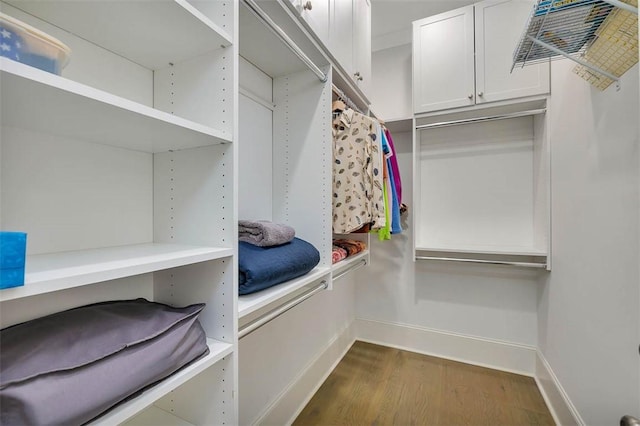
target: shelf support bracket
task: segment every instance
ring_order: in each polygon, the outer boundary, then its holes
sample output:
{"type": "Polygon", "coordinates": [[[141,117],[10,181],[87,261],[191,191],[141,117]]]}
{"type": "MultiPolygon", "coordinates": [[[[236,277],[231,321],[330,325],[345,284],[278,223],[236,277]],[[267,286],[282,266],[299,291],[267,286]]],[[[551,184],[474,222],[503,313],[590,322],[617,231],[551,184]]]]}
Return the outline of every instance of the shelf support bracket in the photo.
{"type": "Polygon", "coordinates": [[[612,74],[594,65],[582,60],[563,51],[530,35],[526,36],[533,42],[555,53],[563,56],[581,65],[586,67],[615,81],[617,90],[620,90],[619,78],[612,74]]]}
{"type": "Polygon", "coordinates": [[[638,8],[631,5],[623,2],[619,0],[604,0],[605,2],[610,4],[621,9],[627,10],[628,11],[632,13],[638,14],[638,8]]]}

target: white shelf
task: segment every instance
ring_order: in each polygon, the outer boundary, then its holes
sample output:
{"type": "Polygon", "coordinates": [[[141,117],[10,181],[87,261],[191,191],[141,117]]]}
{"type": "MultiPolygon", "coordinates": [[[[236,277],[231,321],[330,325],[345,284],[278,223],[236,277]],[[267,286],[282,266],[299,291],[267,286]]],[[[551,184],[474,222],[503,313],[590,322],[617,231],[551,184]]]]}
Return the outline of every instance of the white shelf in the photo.
{"type": "MultiPolygon", "coordinates": [[[[206,339],[210,352],[209,354],[177,372],[144,392],[136,398],[119,405],[90,424],[95,425],[111,425],[120,424],[135,416],[140,413],[156,401],[178,387],[199,374],[233,352],[233,345],[211,339],[206,339]]],[[[168,424],[187,424],[189,423],[175,423],[172,422],[168,424]]],[[[176,419],[175,416],[170,416],[172,420],[176,419]]],[[[140,424],[135,422],[131,424],[140,424]]]]}
{"type": "Polygon", "coordinates": [[[123,424],[127,426],[156,426],[160,425],[165,426],[193,426],[193,424],[182,419],[154,406],[152,406],[147,409],[132,419],[123,424]]]}
{"type": "Polygon", "coordinates": [[[169,244],[150,244],[144,244],[27,256],[26,263],[25,286],[0,290],[0,301],[4,301],[32,296],[101,282],[136,275],[227,257],[233,255],[233,248],[198,247],[169,244]]]}
{"type": "Polygon", "coordinates": [[[151,69],[165,68],[171,63],[177,63],[232,44],[232,40],[228,33],[201,13],[185,0],[128,1],[26,1],[8,0],[12,5],[93,43],[151,69]]]}
{"type": "Polygon", "coordinates": [[[416,247],[416,251],[424,251],[450,253],[471,254],[494,255],[523,256],[547,256],[547,252],[543,250],[540,250],[529,247],[509,247],[487,246],[470,246],[468,247],[453,248],[437,247],[416,247]]]}
{"type": "MultiPolygon", "coordinates": [[[[291,74],[299,71],[308,70],[307,66],[298,56],[293,53],[261,22],[240,1],[239,14],[240,35],[239,54],[272,78],[291,74]]],[[[329,63],[316,43],[309,38],[299,22],[295,20],[287,9],[285,3],[274,1],[257,1],[258,5],[287,35],[309,58],[315,65],[321,68],[329,63]]]]}
{"type": "Polygon", "coordinates": [[[326,267],[316,267],[306,275],[258,292],[238,297],[238,303],[239,319],[240,319],[264,307],[277,300],[290,294],[312,282],[326,275],[330,272],[330,268],[326,267]]]}
{"type": "Polygon", "coordinates": [[[413,118],[400,118],[390,119],[386,120],[385,124],[388,129],[392,134],[396,133],[407,132],[412,132],[413,128],[413,118]]]}
{"type": "Polygon", "coordinates": [[[528,268],[545,269],[549,270],[548,254],[544,251],[532,248],[516,247],[479,246],[475,247],[453,248],[415,247],[415,260],[449,261],[467,263],[473,263],[511,266],[528,268]]]}
{"type": "Polygon", "coordinates": [[[117,96],[5,58],[0,58],[2,105],[1,124],[44,132],[74,139],[151,153],[163,152],[231,142],[231,136],[223,132],[117,96]]]}
{"type": "Polygon", "coordinates": [[[348,257],[343,260],[332,265],[332,273],[334,277],[352,267],[356,268],[355,267],[364,260],[366,265],[369,260],[369,251],[368,249],[356,254],[348,257]]]}

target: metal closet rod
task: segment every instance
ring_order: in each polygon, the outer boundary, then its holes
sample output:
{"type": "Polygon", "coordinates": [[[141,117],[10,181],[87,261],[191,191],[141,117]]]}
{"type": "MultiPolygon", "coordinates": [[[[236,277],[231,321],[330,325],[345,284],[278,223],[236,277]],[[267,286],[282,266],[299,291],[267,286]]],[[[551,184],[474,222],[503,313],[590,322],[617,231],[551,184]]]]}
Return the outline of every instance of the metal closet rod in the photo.
{"type": "Polygon", "coordinates": [[[258,6],[254,0],[242,0],[246,7],[250,11],[286,45],[319,79],[323,83],[329,80],[327,76],[295,43],[263,10],[258,6]]]}
{"type": "Polygon", "coordinates": [[[420,125],[416,126],[416,130],[431,128],[452,126],[456,125],[476,123],[480,122],[497,120],[514,118],[545,113],[547,108],[542,108],[540,109],[536,109],[504,114],[499,114],[490,116],[478,117],[466,119],[454,120],[420,125]]]}
{"type": "Polygon", "coordinates": [[[332,91],[351,108],[356,111],[362,114],[364,114],[362,110],[357,106],[355,102],[348,97],[343,91],[334,84],[332,82],[332,91]]]}
{"type": "Polygon", "coordinates": [[[350,272],[354,271],[367,264],[367,260],[366,259],[362,259],[357,263],[352,265],[346,269],[335,276],[334,275],[333,280],[337,280],[350,273],[350,272]]]}
{"type": "Polygon", "coordinates": [[[546,268],[546,263],[520,262],[484,260],[485,259],[458,258],[443,257],[423,256],[415,256],[415,260],[425,260],[448,261],[458,262],[477,263],[486,264],[503,265],[524,267],[537,268],[546,268]]]}
{"type": "Polygon", "coordinates": [[[266,324],[314,295],[319,292],[328,288],[327,280],[322,280],[317,286],[310,289],[304,293],[284,304],[272,310],[242,327],[238,333],[238,339],[242,338],[266,324]]]}

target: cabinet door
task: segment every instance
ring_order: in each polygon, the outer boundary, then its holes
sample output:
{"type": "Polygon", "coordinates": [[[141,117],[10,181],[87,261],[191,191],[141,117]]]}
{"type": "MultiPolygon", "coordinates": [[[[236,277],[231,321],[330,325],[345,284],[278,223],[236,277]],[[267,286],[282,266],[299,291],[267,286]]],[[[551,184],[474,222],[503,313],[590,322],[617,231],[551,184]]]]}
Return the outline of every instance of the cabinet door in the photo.
{"type": "Polygon", "coordinates": [[[307,22],[314,32],[323,43],[328,44],[329,38],[329,0],[300,0],[299,8],[302,18],[307,22]]]}
{"type": "Polygon", "coordinates": [[[330,0],[330,17],[329,24],[330,28],[329,35],[329,48],[335,58],[349,75],[353,75],[354,71],[353,46],[353,0],[330,0]]]}
{"type": "Polygon", "coordinates": [[[549,62],[514,69],[511,73],[514,51],[533,7],[534,1],[522,0],[490,0],[475,4],[476,44],[476,103],[483,103],[548,93],[550,89],[549,62]]]}
{"type": "Polygon", "coordinates": [[[472,5],[413,22],[413,62],[414,112],[420,113],[457,107],[469,106],[474,104],[474,10],[472,5]]]}
{"type": "Polygon", "coordinates": [[[354,48],[353,54],[354,60],[354,78],[361,89],[366,94],[371,86],[371,8],[369,0],[354,0],[353,32],[354,48]]]}

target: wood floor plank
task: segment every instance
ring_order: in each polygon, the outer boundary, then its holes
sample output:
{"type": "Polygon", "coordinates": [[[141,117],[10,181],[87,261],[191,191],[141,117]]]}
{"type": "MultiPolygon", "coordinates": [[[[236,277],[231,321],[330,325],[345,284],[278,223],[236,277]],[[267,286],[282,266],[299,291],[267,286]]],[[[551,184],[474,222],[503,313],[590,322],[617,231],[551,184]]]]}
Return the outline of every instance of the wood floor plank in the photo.
{"type": "Polygon", "coordinates": [[[357,340],[294,422],[295,426],[330,425],[373,425],[377,426],[392,425],[404,426],[441,425],[461,426],[466,425],[514,426],[519,425],[555,425],[535,382],[532,378],[363,342],[357,340]]]}

